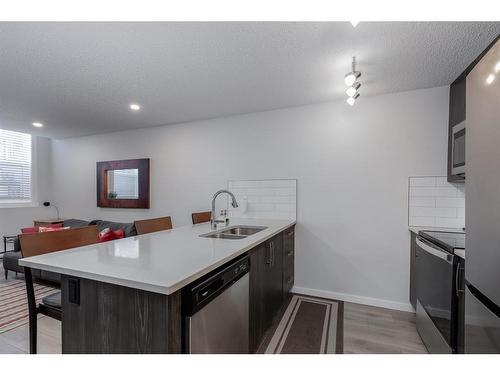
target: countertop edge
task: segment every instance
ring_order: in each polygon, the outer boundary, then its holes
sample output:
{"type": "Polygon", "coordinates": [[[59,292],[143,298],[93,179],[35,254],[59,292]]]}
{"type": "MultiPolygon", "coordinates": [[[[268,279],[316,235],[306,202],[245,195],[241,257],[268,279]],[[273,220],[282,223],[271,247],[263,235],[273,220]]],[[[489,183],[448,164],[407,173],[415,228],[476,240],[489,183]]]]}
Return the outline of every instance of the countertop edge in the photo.
{"type": "Polygon", "coordinates": [[[170,295],[181,289],[185,286],[232,260],[271,238],[277,234],[295,225],[298,221],[294,220],[254,242],[245,246],[240,250],[236,251],[230,255],[198,271],[192,275],[167,287],[161,285],[145,283],[141,283],[136,281],[108,276],[100,275],[95,273],[63,268],[35,262],[31,262],[28,258],[22,258],[18,260],[19,265],[41,270],[58,273],[64,275],[77,277],[133,288],[147,291],[166,295],[170,295]]]}
{"type": "Polygon", "coordinates": [[[464,233],[463,229],[461,228],[455,228],[435,227],[415,226],[408,226],[408,230],[416,234],[421,230],[436,231],[448,232],[457,233],[464,233]]]}

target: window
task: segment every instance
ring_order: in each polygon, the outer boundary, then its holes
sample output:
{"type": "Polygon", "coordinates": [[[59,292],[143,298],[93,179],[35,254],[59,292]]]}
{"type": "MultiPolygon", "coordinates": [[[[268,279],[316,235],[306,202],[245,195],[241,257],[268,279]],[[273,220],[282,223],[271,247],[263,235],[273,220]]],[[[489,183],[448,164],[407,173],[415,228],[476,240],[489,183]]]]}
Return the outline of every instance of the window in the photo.
{"type": "Polygon", "coordinates": [[[0,204],[19,203],[30,203],[32,200],[32,175],[31,171],[32,149],[32,142],[31,135],[7,130],[0,129],[0,204]]]}

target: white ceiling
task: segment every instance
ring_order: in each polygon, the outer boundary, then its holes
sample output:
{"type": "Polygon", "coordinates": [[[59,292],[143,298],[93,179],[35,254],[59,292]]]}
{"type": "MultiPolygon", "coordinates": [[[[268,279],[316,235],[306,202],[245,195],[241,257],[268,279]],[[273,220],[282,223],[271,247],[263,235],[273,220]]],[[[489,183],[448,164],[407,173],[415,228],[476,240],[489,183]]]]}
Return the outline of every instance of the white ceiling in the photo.
{"type": "Polygon", "coordinates": [[[362,76],[361,97],[450,84],[500,32],[500,23],[460,23],[362,22],[354,29],[349,22],[309,23],[296,22],[194,23],[4,23],[0,24],[0,128],[14,129],[59,138],[162,125],[286,107],[345,98],[343,77],[350,69],[351,56],[356,55],[362,76]],[[135,114],[127,108],[130,102],[140,103],[144,108],[135,114]],[[38,130],[30,126],[33,121],[44,122],[45,128],[38,130]]]}

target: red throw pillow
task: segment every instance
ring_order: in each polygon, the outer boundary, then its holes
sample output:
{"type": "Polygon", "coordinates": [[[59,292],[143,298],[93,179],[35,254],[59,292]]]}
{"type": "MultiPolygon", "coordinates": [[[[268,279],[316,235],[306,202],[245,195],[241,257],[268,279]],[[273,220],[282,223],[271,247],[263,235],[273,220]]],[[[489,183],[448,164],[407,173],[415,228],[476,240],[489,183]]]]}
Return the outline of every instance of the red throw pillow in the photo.
{"type": "Polygon", "coordinates": [[[48,232],[59,231],[63,230],[70,229],[70,227],[39,227],[39,232],[48,232]]]}
{"type": "Polygon", "coordinates": [[[25,234],[30,233],[35,233],[39,232],[39,228],[37,227],[27,227],[25,228],[21,228],[21,233],[25,234]]]}
{"type": "MultiPolygon", "coordinates": [[[[25,234],[28,233],[35,233],[40,232],[40,227],[34,226],[36,227],[31,227],[21,228],[21,233],[25,234]]],[[[63,223],[58,223],[54,224],[50,224],[46,227],[43,228],[61,228],[63,227],[63,223]]],[[[44,231],[46,231],[45,229],[44,231]]]]}
{"type": "Polygon", "coordinates": [[[125,233],[123,229],[120,229],[113,231],[108,228],[105,229],[99,233],[100,242],[105,242],[113,240],[120,239],[125,237],[125,233]]]}

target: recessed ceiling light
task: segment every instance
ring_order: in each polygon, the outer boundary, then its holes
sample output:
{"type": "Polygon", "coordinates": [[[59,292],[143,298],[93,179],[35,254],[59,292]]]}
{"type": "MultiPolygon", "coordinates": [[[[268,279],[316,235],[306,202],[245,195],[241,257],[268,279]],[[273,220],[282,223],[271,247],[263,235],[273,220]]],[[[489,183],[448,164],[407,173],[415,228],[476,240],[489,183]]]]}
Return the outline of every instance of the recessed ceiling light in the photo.
{"type": "Polygon", "coordinates": [[[350,21],[351,25],[355,28],[359,23],[361,21],[350,21]]]}
{"type": "Polygon", "coordinates": [[[499,60],[496,64],[494,69],[496,73],[500,71],[500,62],[499,60]]]}
{"type": "Polygon", "coordinates": [[[141,106],[137,104],[133,103],[129,105],[129,108],[134,111],[139,111],[141,108],[141,106]]]}
{"type": "Polygon", "coordinates": [[[35,127],[39,128],[43,127],[43,124],[39,122],[34,122],[31,124],[35,127]]]}
{"type": "Polygon", "coordinates": [[[495,76],[494,74],[490,74],[486,79],[486,83],[489,84],[490,84],[495,80],[495,76]]]}

